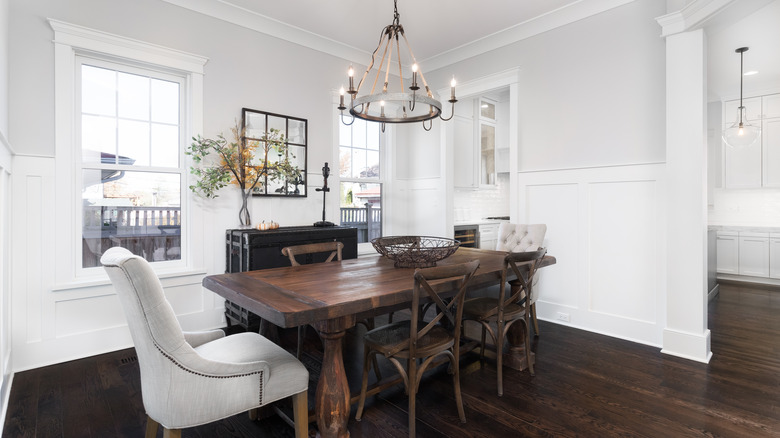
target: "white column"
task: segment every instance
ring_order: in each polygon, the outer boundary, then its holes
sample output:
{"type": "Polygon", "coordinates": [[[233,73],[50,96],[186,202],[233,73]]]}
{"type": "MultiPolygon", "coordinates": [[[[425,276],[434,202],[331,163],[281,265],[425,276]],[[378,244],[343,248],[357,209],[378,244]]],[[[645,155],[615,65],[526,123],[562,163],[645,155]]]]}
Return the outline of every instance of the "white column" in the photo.
{"type": "Polygon", "coordinates": [[[707,248],[707,203],[706,194],[707,180],[706,91],[706,37],[704,31],[700,29],[671,35],[666,38],[666,145],[668,201],[667,246],[667,319],[663,340],[663,353],[708,363],[712,355],[710,347],[710,332],[707,327],[707,292],[706,288],[707,248]]]}

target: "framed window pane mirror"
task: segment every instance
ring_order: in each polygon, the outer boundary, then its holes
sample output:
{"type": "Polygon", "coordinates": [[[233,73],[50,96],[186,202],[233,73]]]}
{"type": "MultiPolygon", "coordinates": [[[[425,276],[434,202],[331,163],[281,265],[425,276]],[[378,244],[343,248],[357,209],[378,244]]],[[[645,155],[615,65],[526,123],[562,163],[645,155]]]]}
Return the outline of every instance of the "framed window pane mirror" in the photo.
{"type": "MultiPolygon", "coordinates": [[[[262,184],[254,189],[253,196],[307,197],[307,186],[306,182],[307,174],[307,144],[308,140],[307,127],[307,120],[305,119],[244,108],[242,112],[242,121],[246,141],[255,141],[263,145],[267,136],[275,129],[284,135],[284,141],[287,147],[286,157],[290,164],[300,170],[298,178],[291,180],[276,180],[266,177],[262,184]]],[[[271,166],[284,159],[281,155],[274,153],[272,149],[266,156],[256,158],[260,160],[266,159],[271,166]]],[[[260,147],[256,150],[265,155],[268,148],[260,147]]]]}

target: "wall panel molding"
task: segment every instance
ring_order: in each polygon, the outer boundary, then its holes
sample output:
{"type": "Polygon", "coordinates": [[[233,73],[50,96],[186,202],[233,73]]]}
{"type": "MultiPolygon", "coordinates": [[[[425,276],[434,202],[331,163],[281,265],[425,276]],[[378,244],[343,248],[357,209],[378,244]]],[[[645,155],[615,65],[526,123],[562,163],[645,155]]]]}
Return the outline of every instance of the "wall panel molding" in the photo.
{"type": "Polygon", "coordinates": [[[521,223],[544,223],[548,226],[544,244],[549,254],[557,257],[557,264],[540,270],[538,315],[541,319],[654,346],[662,346],[665,325],[666,267],[665,211],[663,199],[665,189],[663,164],[634,165],[518,173],[518,211],[513,215],[521,223]]]}

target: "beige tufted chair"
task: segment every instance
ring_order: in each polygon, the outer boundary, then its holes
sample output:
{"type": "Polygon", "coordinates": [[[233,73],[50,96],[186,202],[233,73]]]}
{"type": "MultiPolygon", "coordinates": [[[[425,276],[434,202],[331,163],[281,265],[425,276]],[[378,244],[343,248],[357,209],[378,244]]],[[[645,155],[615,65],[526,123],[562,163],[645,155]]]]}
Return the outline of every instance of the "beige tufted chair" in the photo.
{"type": "MultiPolygon", "coordinates": [[[[506,222],[499,224],[498,239],[496,250],[500,251],[519,252],[535,251],[543,247],[543,242],[547,228],[546,224],[513,224],[506,222]]],[[[538,294],[532,292],[530,302],[530,314],[534,329],[534,335],[539,337],[539,329],[535,304],[538,294]]],[[[535,276],[531,288],[535,287],[539,276],[535,276]]]]}
{"type": "Polygon", "coordinates": [[[257,333],[242,333],[225,337],[222,330],[198,332],[183,332],[169,303],[165,297],[160,281],[146,260],[121,247],[113,247],[103,254],[101,261],[113,284],[124,311],[134,343],[141,374],[141,386],[143,402],[147,415],[146,438],[156,437],[158,425],[164,426],[164,437],[180,437],[182,428],[192,427],[212,422],[292,396],[293,400],[296,436],[302,438],[308,435],[308,414],[307,405],[308,371],[295,357],[257,333]]]}

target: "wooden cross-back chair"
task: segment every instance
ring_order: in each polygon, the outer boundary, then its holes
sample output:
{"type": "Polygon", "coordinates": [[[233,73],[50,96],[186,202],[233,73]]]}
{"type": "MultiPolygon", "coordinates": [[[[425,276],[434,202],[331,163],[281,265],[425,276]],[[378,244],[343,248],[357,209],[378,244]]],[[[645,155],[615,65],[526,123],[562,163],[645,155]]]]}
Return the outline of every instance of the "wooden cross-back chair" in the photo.
{"type": "Polygon", "coordinates": [[[542,248],[536,251],[510,253],[505,257],[498,297],[479,297],[464,301],[463,315],[464,321],[469,320],[476,321],[482,325],[480,356],[484,360],[486,333],[489,333],[496,347],[497,371],[497,388],[499,396],[503,395],[503,347],[507,332],[513,324],[519,321],[523,326],[526,358],[530,375],[535,375],[530,353],[530,309],[535,300],[535,296],[532,286],[537,267],[546,254],[546,249],[542,248]],[[511,287],[509,297],[506,292],[507,278],[510,271],[518,278],[509,283],[511,287]],[[492,329],[495,323],[497,329],[492,329]]]}
{"type": "MultiPolygon", "coordinates": [[[[301,256],[309,257],[315,254],[331,252],[323,262],[342,261],[342,255],[343,243],[335,241],[328,242],[316,243],[293,246],[286,247],[282,249],[282,254],[288,256],[292,266],[301,266],[296,257],[301,256]]],[[[305,334],[306,326],[298,326],[298,334],[296,356],[299,360],[301,355],[305,334]]],[[[358,322],[366,326],[367,330],[374,329],[374,318],[368,318],[358,322]]],[[[377,380],[381,380],[381,374],[375,361],[375,373],[377,380]]],[[[312,262],[312,259],[307,259],[306,262],[312,262]]]]}
{"type": "Polygon", "coordinates": [[[330,262],[334,260],[341,261],[342,259],[342,255],[343,243],[335,241],[328,242],[316,243],[293,246],[289,246],[282,249],[282,254],[288,257],[292,266],[299,266],[301,265],[296,258],[296,256],[320,253],[325,253],[331,250],[330,254],[324,262],[330,262]]]}
{"type": "Polygon", "coordinates": [[[364,409],[370,360],[380,354],[384,356],[395,366],[402,378],[409,398],[409,437],[415,437],[415,398],[423,374],[436,358],[443,356],[450,361],[450,371],[453,375],[453,381],[458,412],[461,423],[466,421],[461,395],[459,379],[459,347],[463,304],[468,284],[480,264],[475,260],[468,263],[420,269],[415,270],[412,301],[410,307],[412,319],[394,322],[367,332],[364,337],[364,365],[361,390],[356,417],[359,422],[364,409]],[[429,323],[424,321],[419,306],[427,300],[434,302],[438,312],[429,323]],[[440,292],[458,291],[450,301],[441,300],[440,292]],[[406,370],[402,362],[406,362],[406,370]]]}
{"type": "MultiPolygon", "coordinates": [[[[342,255],[343,243],[335,241],[324,242],[284,247],[282,250],[282,254],[288,257],[292,266],[302,266],[295,257],[300,256],[310,256],[314,254],[331,252],[324,262],[338,261],[342,261],[342,255]]],[[[298,336],[297,343],[296,358],[300,359],[305,334],[306,326],[298,326],[298,336]]]]}

